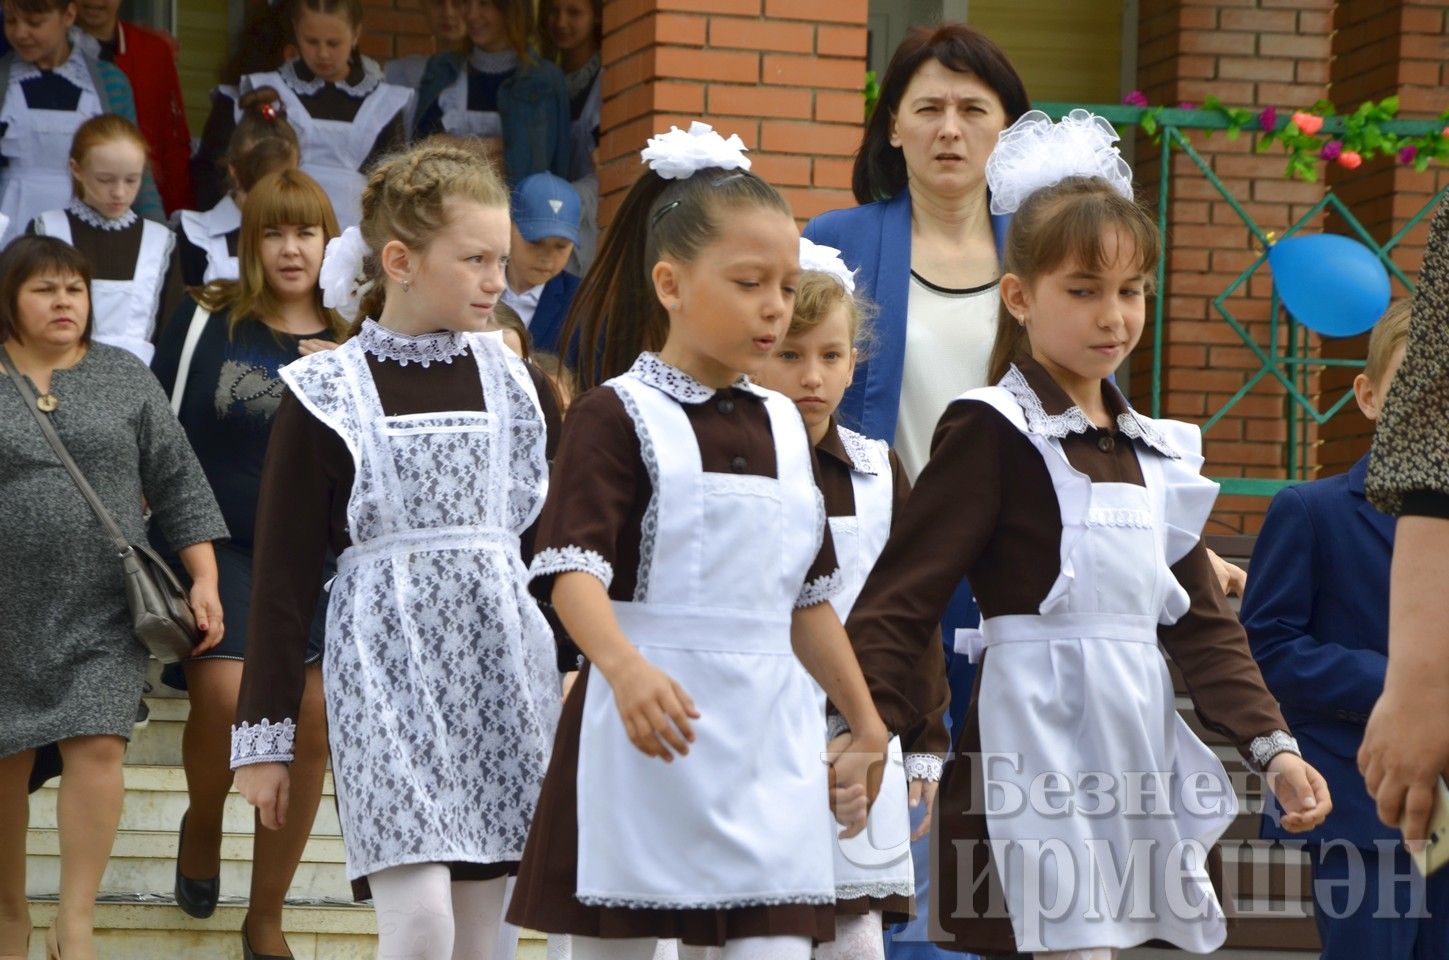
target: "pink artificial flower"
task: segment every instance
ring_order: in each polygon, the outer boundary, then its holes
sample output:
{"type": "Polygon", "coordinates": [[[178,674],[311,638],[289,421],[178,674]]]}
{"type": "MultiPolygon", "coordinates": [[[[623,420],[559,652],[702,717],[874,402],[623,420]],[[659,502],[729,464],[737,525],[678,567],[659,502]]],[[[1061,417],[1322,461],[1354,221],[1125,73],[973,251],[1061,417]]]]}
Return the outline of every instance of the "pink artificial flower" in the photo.
{"type": "Polygon", "coordinates": [[[1398,160],[1400,164],[1407,166],[1412,165],[1416,160],[1418,151],[1417,147],[1413,145],[1407,145],[1398,152],[1398,160]]]}
{"type": "Polygon", "coordinates": [[[1149,102],[1145,94],[1140,90],[1133,90],[1123,97],[1122,102],[1126,105],[1143,108],[1148,106],[1149,102]]]}
{"type": "Polygon", "coordinates": [[[1332,162],[1338,159],[1343,152],[1343,145],[1341,141],[1335,140],[1326,142],[1319,152],[1320,159],[1328,162],[1332,162]]]}
{"type": "Polygon", "coordinates": [[[1296,110],[1291,117],[1292,123],[1304,134],[1310,136],[1316,135],[1322,128],[1324,124],[1324,118],[1317,115],[1296,110]]]}
{"type": "Polygon", "coordinates": [[[1342,166],[1348,169],[1357,169],[1363,162],[1363,158],[1358,152],[1352,151],[1342,151],[1338,157],[1338,163],[1342,166]]]}
{"type": "Polygon", "coordinates": [[[1270,105],[1262,110],[1258,117],[1258,124],[1260,129],[1264,132],[1272,132],[1276,129],[1277,121],[1277,112],[1275,107],[1270,105]]]}

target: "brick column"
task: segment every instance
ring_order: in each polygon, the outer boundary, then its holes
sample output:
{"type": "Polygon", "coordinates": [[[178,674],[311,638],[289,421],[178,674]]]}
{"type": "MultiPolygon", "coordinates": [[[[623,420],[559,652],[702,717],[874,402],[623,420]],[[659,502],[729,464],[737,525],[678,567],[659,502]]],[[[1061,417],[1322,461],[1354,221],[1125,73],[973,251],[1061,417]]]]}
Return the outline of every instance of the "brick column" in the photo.
{"type": "MultiPolygon", "coordinates": [[[[1327,95],[1333,0],[1143,0],[1140,8],[1138,85],[1153,104],[1203,103],[1210,94],[1233,106],[1304,107],[1327,95]]],[[[1169,258],[1166,277],[1163,382],[1164,415],[1199,422],[1221,409],[1260,364],[1211,303],[1258,255],[1251,232],[1189,158],[1178,151],[1170,167],[1169,258]]],[[[1254,154],[1254,137],[1246,133],[1236,140],[1196,133],[1189,138],[1225,185],[1263,230],[1282,232],[1323,196],[1323,185],[1285,180],[1281,156],[1254,154]]],[[[1213,476],[1279,478],[1285,476],[1286,396],[1276,381],[1263,380],[1205,435],[1206,473],[1213,476]]],[[[1268,342],[1270,280],[1265,268],[1227,302],[1230,309],[1263,346],[1268,342]]],[[[1266,501],[1260,497],[1222,497],[1207,533],[1256,532],[1266,501]]],[[[1154,202],[1161,186],[1157,145],[1139,136],[1137,174],[1146,202],[1154,202]]],[[[1150,331],[1134,360],[1132,383],[1135,404],[1147,405],[1151,382],[1150,331]]]]}
{"type": "Polygon", "coordinates": [[[601,219],[606,225],[642,168],[638,155],[650,134],[702,118],[724,134],[737,133],[751,150],[755,171],[781,189],[802,221],[826,210],[855,204],[849,190],[850,164],[863,128],[867,0],[606,0],[604,14],[602,138],[599,146],[601,219]]]}
{"type": "Polygon", "coordinates": [[[436,52],[433,39],[427,28],[426,21],[420,10],[420,0],[364,0],[364,28],[360,46],[363,53],[383,63],[392,58],[417,54],[430,54],[436,52]]]}
{"type": "MultiPolygon", "coordinates": [[[[1449,83],[1449,67],[1444,64],[1449,48],[1445,33],[1448,14],[1444,2],[1407,2],[1403,0],[1351,0],[1336,5],[1332,97],[1339,112],[1348,113],[1365,101],[1399,95],[1401,118],[1436,117],[1445,107],[1444,89],[1449,83]]],[[[1397,164],[1393,158],[1383,158],[1351,172],[1334,166],[1327,180],[1379,243],[1386,242],[1449,181],[1449,173],[1437,165],[1421,173],[1397,164]]],[[[1352,412],[1325,424],[1319,462],[1322,474],[1343,472],[1369,448],[1373,425],[1352,412]]],[[[1429,225],[1428,217],[1394,249],[1393,261],[1413,279],[1421,263],[1429,225]]],[[[1357,337],[1323,342],[1323,354],[1330,357],[1360,359],[1366,355],[1368,334],[1357,337]]],[[[1331,403],[1349,387],[1355,370],[1328,370],[1323,377],[1323,402],[1331,403]]],[[[1395,300],[1409,295],[1395,279],[1392,288],[1395,300]]],[[[1347,233],[1347,227],[1330,220],[1330,230],[1347,233]]]]}

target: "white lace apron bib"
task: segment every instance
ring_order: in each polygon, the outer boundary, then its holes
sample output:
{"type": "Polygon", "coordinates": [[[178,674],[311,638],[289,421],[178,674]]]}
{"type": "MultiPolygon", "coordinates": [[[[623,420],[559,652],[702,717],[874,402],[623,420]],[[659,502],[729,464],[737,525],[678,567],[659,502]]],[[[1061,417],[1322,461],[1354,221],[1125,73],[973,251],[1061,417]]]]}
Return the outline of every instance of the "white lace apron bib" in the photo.
{"type": "Polygon", "coordinates": [[[560,704],[553,636],[526,588],[518,538],[541,508],[547,485],[544,424],[530,375],[496,333],[466,335],[478,365],[487,409],[385,417],[359,341],[290,364],[280,373],[307,408],[345,440],[357,467],[347,518],[353,545],[342,553],[329,598],[324,680],[331,752],[350,879],[406,863],[456,861],[488,863],[520,859],[552,744],[560,704]]]}
{"type": "Polygon", "coordinates": [[[808,438],[791,402],[772,392],[765,401],[776,443],[778,478],[703,472],[696,437],[679,402],[631,372],[610,382],[634,421],[654,489],[643,539],[636,601],[612,603],[624,633],[647,660],[680,683],[700,710],[689,755],[668,764],[640,753],[627,739],[610,686],[601,673],[590,671],[583,714],[578,767],[578,899],[585,904],[637,908],[731,908],[757,905],[834,902],[831,851],[834,834],[822,748],[826,726],[814,684],[792,652],[790,629],[793,610],[824,533],[824,508],[813,478],[808,438]]]}
{"type": "MultiPolygon", "coordinates": [[[[96,341],[125,349],[149,365],[155,351],[152,339],[163,286],[169,268],[175,237],[165,225],[142,219],[142,238],[133,276],[130,280],[95,279],[91,284],[91,302],[94,328],[91,334],[96,341]]],[[[73,240],[68,216],[64,210],[49,210],[40,215],[41,229],[44,234],[71,244],[73,240]]]]}
{"type": "MultiPolygon", "coordinates": [[[[1174,456],[1137,446],[1145,486],[1092,482],[1069,464],[1059,439],[1028,420],[1016,395],[1000,386],[969,392],[964,398],[987,401],[1011,420],[1039,450],[1052,478],[1062,515],[1061,571],[1037,614],[984,619],[981,630],[985,650],[978,706],[987,795],[986,812],[993,859],[1011,915],[1019,950],[1025,952],[1132,946],[1157,938],[1194,952],[1211,952],[1225,941],[1225,919],[1208,879],[1205,856],[1236,814],[1236,798],[1220,759],[1194,735],[1175,710],[1173,685],[1157,640],[1157,625],[1174,623],[1188,610],[1189,598],[1169,568],[1195,545],[1216,493],[1216,485],[1201,477],[1198,428],[1169,421],[1147,421],[1153,429],[1172,430],[1174,456]]],[[[1030,388],[1008,376],[1008,382],[1027,394],[1030,388]]]]}
{"type": "Polygon", "coordinates": [[[236,280],[239,276],[239,260],[229,249],[227,235],[240,228],[241,214],[232,196],[227,195],[208,211],[181,211],[178,218],[179,227],[190,243],[204,251],[208,260],[203,277],[203,285],[218,280],[236,280]]]}
{"type": "Polygon", "coordinates": [[[72,184],[66,161],[77,129],[87,120],[102,113],[102,106],[87,69],[73,67],[77,54],[60,70],[65,78],[81,87],[81,95],[75,110],[30,109],[22,87],[22,80],[38,75],[34,68],[27,70],[17,61],[10,78],[0,122],[6,125],[0,140],[0,153],[8,163],[1,173],[4,185],[0,200],[0,211],[9,218],[9,228],[0,240],[5,243],[22,233],[33,219],[45,211],[64,207],[72,197],[72,184]]]}
{"type": "Polygon", "coordinates": [[[287,118],[297,133],[300,146],[300,168],[317,180],[331,200],[340,230],[357,225],[361,220],[360,198],[367,179],[361,171],[379,136],[390,121],[407,107],[414,95],[411,90],[381,82],[368,94],[352,121],[315,118],[309,113],[300,98],[278,72],[249,75],[243,82],[243,92],[270,86],[277,91],[287,111],[287,118]]]}
{"type": "MultiPolygon", "coordinates": [[[[904,759],[899,737],[892,737],[880,791],[870,811],[866,830],[852,838],[836,841],[834,861],[837,896],[841,901],[862,897],[913,896],[915,884],[910,847],[910,821],[904,759]]],[[[843,577],[843,587],[830,601],[844,623],[889,535],[893,511],[894,485],[887,444],[836,426],[843,444],[854,465],[851,476],[856,515],[829,517],[833,543],[843,577]]]]}

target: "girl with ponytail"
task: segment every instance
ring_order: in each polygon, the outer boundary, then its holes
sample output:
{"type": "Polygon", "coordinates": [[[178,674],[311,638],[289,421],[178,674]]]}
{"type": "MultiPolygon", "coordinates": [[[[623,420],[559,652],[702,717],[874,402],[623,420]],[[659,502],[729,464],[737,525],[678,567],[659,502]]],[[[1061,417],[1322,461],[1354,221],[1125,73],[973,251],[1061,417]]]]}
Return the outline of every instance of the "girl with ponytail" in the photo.
{"type": "Polygon", "coordinates": [[[751,382],[787,329],[800,274],[798,230],[782,197],[750,170],[741,142],[699,124],[652,139],[642,156],[651,166],[632,189],[585,284],[590,296],[573,313],[588,391],[572,403],[540,529],[529,587],[554,609],[587,660],[570,692],[509,915],[513,924],[571,936],[574,960],[650,960],[660,938],[677,938],[687,946],[724,946],[726,958],[807,959],[813,942],[834,936],[831,800],[848,836],[862,829],[887,739],[830,601],[843,580],[826,526],[811,444],[792,402],[751,382]],[[821,755],[826,723],[813,675],[849,722],[829,748],[836,790],[821,755]]]}
{"type": "Polygon", "coordinates": [[[358,898],[376,901],[380,957],[512,959],[517,935],[501,923],[509,875],[517,871],[558,717],[559,683],[553,633],[524,586],[533,525],[543,501],[559,413],[543,375],[512,353],[490,326],[503,280],[509,242],[508,191],[469,147],[429,139],[373,168],[362,196],[362,223],[329,244],[320,279],[326,304],[354,317],[353,334],[339,349],[307,356],[280,371],[288,388],[275,418],[258,507],[253,609],[231,756],[239,791],[259,809],[262,825],[275,830],[286,822],[293,743],[305,734],[298,716],[307,639],[329,548],[339,556],[327,606],[324,682],[329,738],[349,875],[358,898]]]}

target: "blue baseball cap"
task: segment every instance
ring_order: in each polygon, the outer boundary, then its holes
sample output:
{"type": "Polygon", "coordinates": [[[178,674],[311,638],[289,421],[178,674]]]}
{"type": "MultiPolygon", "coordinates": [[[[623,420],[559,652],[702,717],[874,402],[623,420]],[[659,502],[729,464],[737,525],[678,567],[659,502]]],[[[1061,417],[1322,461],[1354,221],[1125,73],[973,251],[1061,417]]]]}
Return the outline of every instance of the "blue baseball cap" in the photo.
{"type": "Polygon", "coordinates": [[[576,191],[569,182],[549,172],[541,172],[526,177],[515,188],[512,198],[512,215],[514,223],[525,240],[533,242],[552,237],[577,243],[581,211],[581,201],[576,191]]]}

